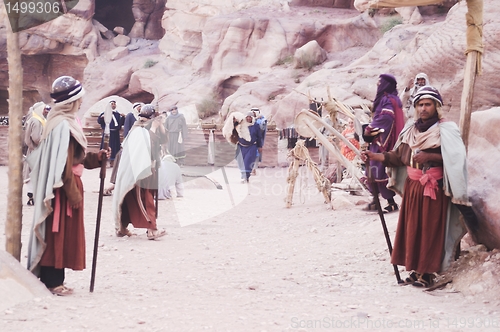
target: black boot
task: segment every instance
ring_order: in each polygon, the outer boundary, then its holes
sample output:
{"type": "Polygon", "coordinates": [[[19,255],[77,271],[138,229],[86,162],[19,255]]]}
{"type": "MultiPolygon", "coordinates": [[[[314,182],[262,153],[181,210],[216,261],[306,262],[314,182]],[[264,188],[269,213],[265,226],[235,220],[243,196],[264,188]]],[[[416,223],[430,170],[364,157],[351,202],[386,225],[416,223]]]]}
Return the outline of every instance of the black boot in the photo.
{"type": "Polygon", "coordinates": [[[27,195],[29,199],[27,202],[27,205],[32,206],[34,205],[33,194],[31,193],[27,193],[27,195]]]}

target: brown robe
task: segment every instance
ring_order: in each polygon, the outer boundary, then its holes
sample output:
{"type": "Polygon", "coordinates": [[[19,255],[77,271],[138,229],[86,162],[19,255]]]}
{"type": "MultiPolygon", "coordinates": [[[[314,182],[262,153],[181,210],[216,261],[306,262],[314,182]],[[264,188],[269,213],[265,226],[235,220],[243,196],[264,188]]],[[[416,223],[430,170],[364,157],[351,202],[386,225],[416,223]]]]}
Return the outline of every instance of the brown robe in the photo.
{"type": "MultiPolygon", "coordinates": [[[[130,222],[136,228],[143,228],[157,230],[156,215],[156,209],[154,197],[158,189],[158,173],[156,168],[153,168],[150,176],[141,180],[125,195],[121,209],[121,224],[125,229],[130,222]]],[[[160,156],[161,144],[165,143],[167,138],[164,134],[151,132],[149,124],[144,127],[149,130],[151,146],[151,161],[159,165],[161,161],[160,156]]]]}
{"type": "MultiPolygon", "coordinates": [[[[57,269],[68,268],[75,270],[83,270],[85,267],[85,240],[84,221],[83,198],[83,184],[80,177],[74,174],[72,170],[73,165],[83,164],[85,168],[90,169],[100,167],[100,163],[98,160],[98,154],[89,152],[84,156],[83,150],[73,137],[71,137],[68,149],[68,155],[65,168],[63,172],[63,185],[59,192],[60,211],[54,211],[47,217],[46,222],[45,237],[46,247],[40,261],[40,266],[51,266],[57,269]],[[52,232],[54,213],[59,213],[60,217],[59,230],[56,232],[52,232]],[[72,216],[67,216],[66,209],[68,201],[71,206],[80,202],[83,204],[78,208],[72,208],[72,216]]],[[[52,207],[55,208],[54,199],[52,201],[52,207]]]]}
{"type": "MultiPolygon", "coordinates": [[[[449,199],[445,194],[440,182],[440,187],[436,192],[436,201],[424,195],[424,186],[418,181],[412,180],[408,177],[405,182],[404,191],[391,260],[392,264],[405,266],[407,270],[414,270],[420,273],[430,273],[439,272],[444,253],[447,212],[449,199]]],[[[384,165],[389,166],[410,166],[411,148],[406,144],[402,143],[396,150],[384,153],[385,158],[384,165]]],[[[440,152],[439,148],[429,152],[440,152]]]]}

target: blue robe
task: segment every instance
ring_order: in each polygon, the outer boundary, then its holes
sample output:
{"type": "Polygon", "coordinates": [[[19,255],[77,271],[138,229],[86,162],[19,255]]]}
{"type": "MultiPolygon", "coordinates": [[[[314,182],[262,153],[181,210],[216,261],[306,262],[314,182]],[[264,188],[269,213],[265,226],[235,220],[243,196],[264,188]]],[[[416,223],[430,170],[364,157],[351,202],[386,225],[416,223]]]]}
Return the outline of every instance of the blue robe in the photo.
{"type": "Polygon", "coordinates": [[[258,149],[262,147],[262,143],[261,130],[259,124],[256,123],[248,127],[250,134],[250,142],[240,137],[238,140],[238,144],[240,148],[244,166],[244,170],[246,174],[246,180],[248,180],[254,164],[256,160],[258,149]]]}

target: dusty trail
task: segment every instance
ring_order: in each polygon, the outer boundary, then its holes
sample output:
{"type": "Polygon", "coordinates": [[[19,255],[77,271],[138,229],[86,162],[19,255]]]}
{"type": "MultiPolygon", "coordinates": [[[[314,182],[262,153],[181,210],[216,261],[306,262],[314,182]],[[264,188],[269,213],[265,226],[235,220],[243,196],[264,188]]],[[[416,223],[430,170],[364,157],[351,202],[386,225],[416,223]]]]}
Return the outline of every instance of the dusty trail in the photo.
{"type": "MultiPolygon", "coordinates": [[[[129,238],[116,238],[111,217],[111,197],[106,197],[103,212],[98,266],[94,293],[88,293],[97,200],[98,170],[86,171],[84,175],[87,243],[87,269],[82,272],[67,271],[66,283],[75,289],[74,296],[38,298],[11,307],[0,313],[1,331],[102,331],[125,330],[150,331],[266,331],[340,329],[464,331],[484,331],[487,323],[491,330],[498,330],[500,301],[483,293],[473,296],[458,292],[452,286],[429,293],[411,286],[397,286],[384,237],[377,214],[362,211],[356,204],[369,198],[338,193],[353,204],[336,211],[327,208],[309,177],[302,179],[302,191],[297,193],[292,208],[285,209],[286,168],[262,169],[249,186],[240,183],[236,168],[227,168],[230,188],[237,207],[231,208],[226,183],[215,174],[224,189],[218,190],[204,179],[186,183],[185,198],[160,202],[159,226],[166,228],[169,234],[158,241],[148,241],[144,231],[135,230],[136,236],[129,238]],[[189,224],[189,215],[202,220],[189,224]]],[[[23,243],[26,243],[31,216],[31,208],[24,206],[23,243]]],[[[392,238],[396,227],[397,214],[388,214],[386,220],[392,238]]],[[[6,179],[7,167],[0,167],[0,182],[6,179]]],[[[4,246],[6,236],[1,236],[0,245],[4,246]]],[[[4,230],[5,216],[1,216],[1,226],[4,230]]],[[[6,196],[6,188],[1,187],[0,194],[6,196]]],[[[2,200],[0,207],[4,212],[6,201],[2,200]]],[[[400,268],[403,278],[407,274],[400,268]]]]}

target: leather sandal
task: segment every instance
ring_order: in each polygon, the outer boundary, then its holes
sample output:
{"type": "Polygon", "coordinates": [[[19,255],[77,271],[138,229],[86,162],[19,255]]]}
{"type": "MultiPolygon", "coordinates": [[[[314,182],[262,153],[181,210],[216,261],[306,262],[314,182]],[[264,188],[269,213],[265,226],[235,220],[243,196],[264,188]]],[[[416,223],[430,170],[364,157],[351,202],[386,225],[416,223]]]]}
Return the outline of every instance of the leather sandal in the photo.
{"type": "Polygon", "coordinates": [[[65,296],[72,295],[74,290],[63,285],[59,285],[59,286],[53,288],[49,288],[49,291],[53,294],[59,296],[65,296]]]}
{"type": "Polygon", "coordinates": [[[434,281],[433,275],[431,274],[425,273],[421,275],[420,275],[417,281],[413,282],[412,285],[416,287],[423,288],[428,288],[433,285],[434,281]]]}
{"type": "Polygon", "coordinates": [[[162,229],[163,230],[154,230],[148,229],[147,232],[147,236],[148,240],[154,240],[163,236],[167,235],[167,234],[166,230],[162,229]]]}
{"type": "Polygon", "coordinates": [[[403,285],[407,285],[412,284],[418,280],[421,275],[418,273],[414,271],[412,271],[407,278],[404,279],[403,283],[400,284],[403,285]]]}

